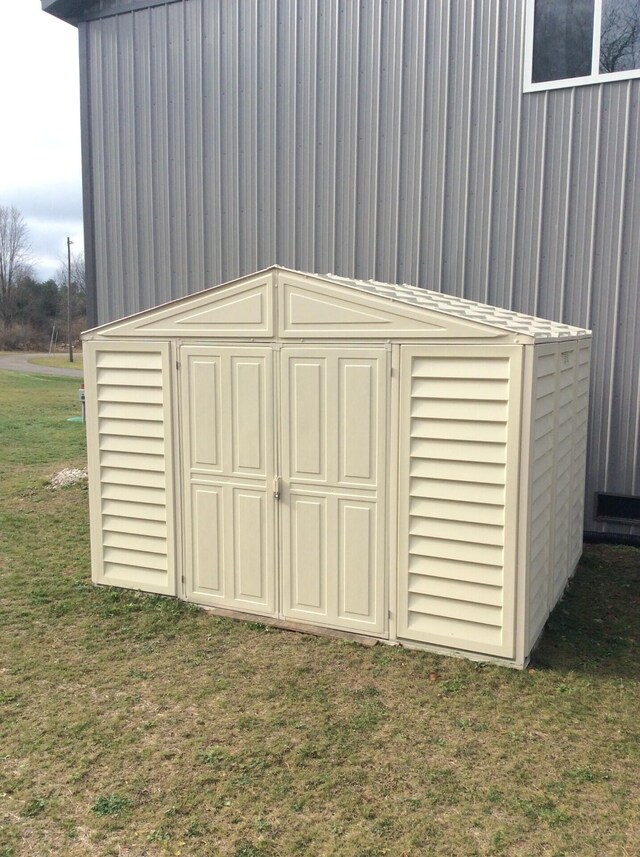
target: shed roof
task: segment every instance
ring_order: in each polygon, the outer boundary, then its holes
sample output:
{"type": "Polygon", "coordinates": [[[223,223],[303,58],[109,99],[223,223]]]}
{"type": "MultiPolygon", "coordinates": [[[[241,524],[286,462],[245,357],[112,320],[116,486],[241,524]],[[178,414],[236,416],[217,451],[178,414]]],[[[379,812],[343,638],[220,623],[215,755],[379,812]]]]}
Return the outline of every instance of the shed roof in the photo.
{"type": "Polygon", "coordinates": [[[590,335],[592,331],[574,326],[500,308],[455,296],[404,284],[389,284],[371,280],[366,281],[346,278],[327,273],[326,278],[344,285],[405,303],[487,324],[513,333],[531,336],[536,340],[571,338],[590,335]]]}
{"type": "Polygon", "coordinates": [[[278,304],[280,334],[289,337],[361,336],[382,338],[481,339],[508,342],[523,342],[573,339],[591,335],[588,330],[498,308],[457,297],[412,286],[351,279],[331,274],[321,275],[296,271],[278,265],[101,326],[85,333],[84,338],[102,337],[169,336],[205,337],[211,335],[268,337],[274,334],[275,308],[278,304]]]}

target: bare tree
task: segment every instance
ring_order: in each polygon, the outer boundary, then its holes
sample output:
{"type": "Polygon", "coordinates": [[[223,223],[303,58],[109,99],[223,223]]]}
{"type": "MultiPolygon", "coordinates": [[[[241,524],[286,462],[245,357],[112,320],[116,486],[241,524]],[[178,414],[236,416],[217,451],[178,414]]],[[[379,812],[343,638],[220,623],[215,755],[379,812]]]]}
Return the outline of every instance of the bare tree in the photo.
{"type": "MultiPolygon", "coordinates": [[[[83,253],[71,254],[71,290],[72,312],[74,316],[85,314],[85,297],[86,293],[85,264],[83,253]]],[[[65,294],[68,287],[68,270],[67,261],[61,262],[56,274],[55,280],[61,293],[65,294]]]]}
{"type": "MultiPolygon", "coordinates": [[[[83,253],[75,254],[71,253],[71,275],[72,291],[75,293],[84,294],[86,290],[85,285],[85,266],[83,253]]],[[[68,279],[68,270],[67,261],[65,260],[60,262],[55,278],[57,285],[61,290],[67,287],[68,279]]]]}
{"type": "Polygon", "coordinates": [[[588,0],[565,0],[561,3],[556,0],[537,0],[535,8],[533,64],[533,82],[556,80],[580,77],[590,74],[593,36],[593,3],[588,0]]]}
{"type": "Polygon", "coordinates": [[[5,328],[11,320],[13,301],[15,290],[21,278],[27,276],[31,270],[31,247],[29,237],[28,228],[20,211],[13,206],[0,206],[0,314],[5,328]]]}
{"type": "MultiPolygon", "coordinates": [[[[532,76],[533,82],[567,79],[591,75],[594,16],[593,0],[536,0],[535,9],[533,62],[532,76]]],[[[607,73],[640,68],[640,3],[636,0],[603,0],[600,33],[599,73],[607,73]]]]}
{"type": "Polygon", "coordinates": [[[72,256],[71,257],[71,275],[72,281],[76,294],[83,296],[86,294],[85,262],[83,252],[72,256]]]}
{"type": "Polygon", "coordinates": [[[603,13],[601,33],[599,66],[602,73],[607,73],[638,68],[640,63],[640,9],[636,0],[609,0],[603,6],[603,13]]]}

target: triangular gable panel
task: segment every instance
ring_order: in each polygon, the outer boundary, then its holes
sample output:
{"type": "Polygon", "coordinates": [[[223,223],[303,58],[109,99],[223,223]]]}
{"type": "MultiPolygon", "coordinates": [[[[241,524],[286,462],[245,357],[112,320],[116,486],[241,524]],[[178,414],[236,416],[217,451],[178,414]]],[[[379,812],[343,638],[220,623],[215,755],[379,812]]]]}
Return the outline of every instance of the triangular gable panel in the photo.
{"type": "Polygon", "coordinates": [[[513,335],[498,328],[455,317],[419,306],[414,306],[390,299],[366,293],[355,288],[333,283],[315,275],[302,275],[280,269],[278,273],[279,313],[279,335],[284,338],[352,337],[447,339],[460,338],[514,340],[513,335]]]}
{"type": "Polygon", "coordinates": [[[238,281],[189,296],[103,327],[99,331],[101,337],[177,337],[183,339],[193,338],[256,337],[269,337],[273,335],[273,272],[269,271],[260,276],[238,281]]]}

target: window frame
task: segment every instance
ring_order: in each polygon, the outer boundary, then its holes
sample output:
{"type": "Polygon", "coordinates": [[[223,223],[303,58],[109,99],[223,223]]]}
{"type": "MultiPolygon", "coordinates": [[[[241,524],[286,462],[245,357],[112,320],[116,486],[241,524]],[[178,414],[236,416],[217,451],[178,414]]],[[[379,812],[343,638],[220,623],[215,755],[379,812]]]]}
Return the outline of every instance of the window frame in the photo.
{"type": "Polygon", "coordinates": [[[524,79],[523,92],[535,92],[587,85],[600,84],[611,81],[619,81],[640,78],[640,68],[608,73],[599,73],[601,24],[602,20],[602,8],[603,0],[594,0],[594,18],[591,73],[586,76],[532,83],[535,5],[536,0],[527,0],[525,9],[524,34],[524,79]]]}

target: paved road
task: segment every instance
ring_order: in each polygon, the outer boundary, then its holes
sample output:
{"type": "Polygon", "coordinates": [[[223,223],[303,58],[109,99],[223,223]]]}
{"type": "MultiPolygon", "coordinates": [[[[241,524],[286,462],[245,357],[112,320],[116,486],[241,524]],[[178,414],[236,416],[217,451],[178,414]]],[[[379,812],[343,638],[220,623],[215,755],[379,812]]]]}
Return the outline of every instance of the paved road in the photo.
{"type": "Polygon", "coordinates": [[[0,369],[34,373],[44,375],[61,375],[81,378],[83,375],[83,369],[71,369],[37,365],[29,362],[35,358],[48,357],[47,353],[40,354],[36,353],[16,352],[10,354],[0,355],[0,369]]]}

